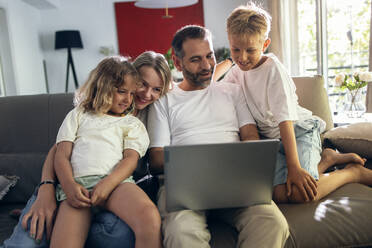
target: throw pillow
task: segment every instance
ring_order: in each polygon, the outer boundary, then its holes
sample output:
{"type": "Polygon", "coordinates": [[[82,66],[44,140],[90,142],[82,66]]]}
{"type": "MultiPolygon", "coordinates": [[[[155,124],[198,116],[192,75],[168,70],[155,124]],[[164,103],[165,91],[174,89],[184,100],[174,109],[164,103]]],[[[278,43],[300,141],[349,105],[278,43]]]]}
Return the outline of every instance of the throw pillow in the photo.
{"type": "Polygon", "coordinates": [[[20,177],[14,176],[12,176],[0,175],[0,200],[4,197],[11,187],[15,186],[16,183],[19,178],[20,177]]]}
{"type": "Polygon", "coordinates": [[[357,123],[346,126],[337,127],[325,133],[324,137],[325,143],[335,148],[341,152],[345,153],[352,152],[359,154],[360,156],[368,159],[372,159],[372,123],[368,122],[363,122],[361,123],[357,123]]]}

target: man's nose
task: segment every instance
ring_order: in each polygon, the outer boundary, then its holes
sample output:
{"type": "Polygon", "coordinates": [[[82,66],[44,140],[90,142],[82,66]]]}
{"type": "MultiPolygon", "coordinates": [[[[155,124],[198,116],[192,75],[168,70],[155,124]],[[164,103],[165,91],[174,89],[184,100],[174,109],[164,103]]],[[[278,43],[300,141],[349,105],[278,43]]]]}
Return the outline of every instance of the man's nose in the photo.
{"type": "Polygon", "coordinates": [[[202,69],[207,69],[207,70],[211,69],[211,65],[212,66],[209,61],[208,59],[204,58],[202,61],[202,65],[201,63],[202,69]]]}

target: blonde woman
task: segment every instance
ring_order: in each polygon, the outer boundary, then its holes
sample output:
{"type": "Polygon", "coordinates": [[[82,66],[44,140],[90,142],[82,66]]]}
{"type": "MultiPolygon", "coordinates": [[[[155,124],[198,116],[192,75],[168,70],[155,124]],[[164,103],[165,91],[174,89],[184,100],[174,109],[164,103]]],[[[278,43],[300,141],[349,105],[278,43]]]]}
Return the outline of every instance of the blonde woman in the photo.
{"type": "MultiPolygon", "coordinates": [[[[15,228],[11,237],[4,242],[4,247],[23,247],[34,248],[49,247],[48,241],[50,237],[53,226],[53,217],[57,207],[55,197],[55,188],[53,184],[55,181],[55,174],[53,165],[56,148],[54,145],[49,152],[43,167],[41,182],[41,186],[31,198],[23,211],[18,224],[15,228]]],[[[163,55],[152,51],[147,51],[138,56],[133,63],[140,76],[140,82],[137,86],[134,96],[135,110],[133,113],[146,125],[147,113],[148,106],[168,92],[172,81],[170,69],[163,55]]],[[[131,229],[127,224],[115,215],[110,212],[101,212],[95,216],[92,222],[86,245],[88,247],[130,247],[134,247],[134,236],[131,229]]]]}

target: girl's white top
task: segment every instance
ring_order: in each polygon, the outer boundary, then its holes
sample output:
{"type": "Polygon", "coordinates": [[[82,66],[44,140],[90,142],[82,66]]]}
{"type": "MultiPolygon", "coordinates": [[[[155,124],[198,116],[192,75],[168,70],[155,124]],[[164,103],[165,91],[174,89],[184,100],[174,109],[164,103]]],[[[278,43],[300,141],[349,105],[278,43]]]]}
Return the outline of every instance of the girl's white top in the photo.
{"type": "Polygon", "coordinates": [[[141,158],[145,153],[149,144],[149,138],[145,127],[139,119],[131,115],[127,115],[123,117],[119,117],[102,114],[101,115],[85,112],[80,107],[76,107],[67,114],[59,130],[57,137],[57,143],[64,141],[68,141],[73,143],[73,148],[71,158],[71,162],[74,177],[79,177],[91,175],[106,175],[110,173],[123,156],[124,149],[132,149],[138,152],[141,158]]]}

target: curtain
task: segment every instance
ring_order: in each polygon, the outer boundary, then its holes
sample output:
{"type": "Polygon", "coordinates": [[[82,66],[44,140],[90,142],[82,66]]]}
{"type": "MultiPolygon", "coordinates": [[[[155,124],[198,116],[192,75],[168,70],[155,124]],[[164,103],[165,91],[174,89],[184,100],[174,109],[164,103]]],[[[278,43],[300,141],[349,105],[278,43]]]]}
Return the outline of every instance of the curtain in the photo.
{"type": "Polygon", "coordinates": [[[298,25],[297,2],[296,0],[290,0],[286,1],[278,0],[270,0],[269,3],[269,11],[272,17],[272,28],[270,34],[271,44],[268,49],[269,52],[274,53],[287,69],[289,74],[292,76],[295,76],[299,74],[299,64],[298,25]]]}
{"type": "MultiPolygon", "coordinates": [[[[366,112],[372,112],[372,82],[370,82],[367,87],[366,104],[366,112]]],[[[372,47],[372,3],[371,6],[371,13],[370,28],[370,32],[369,49],[369,71],[372,71],[372,51],[371,53],[372,47]]]]}

